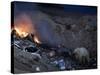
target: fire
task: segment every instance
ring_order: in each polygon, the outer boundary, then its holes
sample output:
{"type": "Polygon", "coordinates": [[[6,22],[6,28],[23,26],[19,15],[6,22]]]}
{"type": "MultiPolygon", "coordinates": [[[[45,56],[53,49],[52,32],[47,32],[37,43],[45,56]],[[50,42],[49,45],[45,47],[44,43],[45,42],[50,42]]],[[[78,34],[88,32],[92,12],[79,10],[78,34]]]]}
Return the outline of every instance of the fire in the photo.
{"type": "Polygon", "coordinates": [[[22,38],[23,38],[29,35],[34,33],[35,35],[36,36],[32,37],[35,42],[39,44],[41,44],[41,42],[40,42],[38,37],[36,35],[36,28],[35,30],[34,24],[32,20],[31,16],[25,13],[23,13],[19,15],[14,19],[14,28],[19,36],[22,38]]]}
{"type": "Polygon", "coordinates": [[[37,37],[35,35],[34,37],[34,41],[37,43],[41,44],[41,43],[37,37]]]}
{"type": "Polygon", "coordinates": [[[29,34],[26,32],[22,30],[24,29],[20,28],[15,28],[15,29],[19,36],[23,38],[27,36],[29,34]]]}
{"type": "Polygon", "coordinates": [[[25,37],[29,34],[33,32],[33,26],[32,21],[30,17],[31,16],[27,16],[29,15],[22,13],[24,14],[21,14],[15,18],[14,23],[14,27],[20,37],[24,38],[25,37]]]}

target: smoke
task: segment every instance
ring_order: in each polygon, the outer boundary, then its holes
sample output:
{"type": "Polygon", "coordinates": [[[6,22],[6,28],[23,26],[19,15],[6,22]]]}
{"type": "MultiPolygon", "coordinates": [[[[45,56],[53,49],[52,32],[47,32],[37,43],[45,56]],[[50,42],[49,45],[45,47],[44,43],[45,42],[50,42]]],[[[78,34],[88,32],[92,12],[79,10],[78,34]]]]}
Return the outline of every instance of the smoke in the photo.
{"type": "Polygon", "coordinates": [[[33,27],[32,22],[30,17],[24,13],[19,15],[17,15],[19,16],[15,18],[14,23],[14,27],[16,28],[21,32],[32,33],[33,31],[33,27]]]}
{"type": "Polygon", "coordinates": [[[37,38],[39,42],[46,43],[52,45],[60,44],[59,43],[59,39],[56,37],[52,28],[52,24],[51,26],[52,23],[48,16],[43,14],[43,13],[38,12],[34,14],[20,13],[19,16],[18,14],[14,20],[14,27],[18,29],[21,36],[26,36],[28,32],[28,34],[34,34],[35,38],[32,39],[36,40],[34,39],[37,38]]]}

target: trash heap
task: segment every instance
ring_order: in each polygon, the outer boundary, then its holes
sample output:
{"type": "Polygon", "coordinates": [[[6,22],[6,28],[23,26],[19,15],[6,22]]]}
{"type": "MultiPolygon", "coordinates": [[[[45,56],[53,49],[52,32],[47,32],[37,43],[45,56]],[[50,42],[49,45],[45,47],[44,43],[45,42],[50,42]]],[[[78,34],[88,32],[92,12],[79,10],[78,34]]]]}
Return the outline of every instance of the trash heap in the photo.
{"type": "Polygon", "coordinates": [[[14,48],[14,69],[15,73],[19,73],[32,72],[41,72],[56,71],[70,70],[74,70],[83,69],[93,68],[93,65],[94,65],[95,68],[96,64],[94,64],[96,62],[92,62],[97,60],[95,59],[92,60],[91,58],[91,64],[85,63],[87,64],[81,64],[76,60],[74,59],[73,54],[73,49],[69,49],[65,47],[63,46],[65,45],[60,45],[57,47],[52,47],[47,44],[39,44],[35,42],[34,43],[34,39],[33,41],[30,36],[28,36],[24,38],[19,37],[16,33],[15,35],[15,30],[14,32],[13,30],[11,35],[12,39],[11,46],[13,50],[14,48]],[[91,66],[92,64],[92,67],[89,66],[91,66]]]}

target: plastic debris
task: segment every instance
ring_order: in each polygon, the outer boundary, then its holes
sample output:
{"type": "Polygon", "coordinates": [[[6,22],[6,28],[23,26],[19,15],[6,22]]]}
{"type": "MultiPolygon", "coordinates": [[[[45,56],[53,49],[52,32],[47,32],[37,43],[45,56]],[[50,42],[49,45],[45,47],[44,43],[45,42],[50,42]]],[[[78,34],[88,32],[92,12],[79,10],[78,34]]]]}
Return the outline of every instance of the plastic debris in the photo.
{"type": "Polygon", "coordinates": [[[58,63],[60,70],[65,70],[66,69],[64,60],[62,59],[58,61],[58,63]]]}
{"type": "Polygon", "coordinates": [[[56,60],[50,63],[54,64],[59,67],[60,70],[65,70],[66,68],[65,64],[64,59],[59,59],[61,60],[56,60]]]}

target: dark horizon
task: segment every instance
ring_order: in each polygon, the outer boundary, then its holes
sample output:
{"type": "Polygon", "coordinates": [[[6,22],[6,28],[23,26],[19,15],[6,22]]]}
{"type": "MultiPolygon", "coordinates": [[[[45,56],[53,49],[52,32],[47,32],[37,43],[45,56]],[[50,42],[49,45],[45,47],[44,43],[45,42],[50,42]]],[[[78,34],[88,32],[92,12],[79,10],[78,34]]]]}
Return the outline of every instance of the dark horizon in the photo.
{"type": "Polygon", "coordinates": [[[25,2],[17,1],[13,1],[15,2],[11,2],[15,4],[15,8],[17,8],[14,10],[18,11],[16,10],[23,11],[29,11],[38,10],[42,7],[43,8],[53,8],[51,9],[55,8],[63,10],[65,12],[66,12],[73,13],[71,12],[76,13],[89,14],[94,14],[92,15],[97,14],[97,6],[93,6],[79,5],[75,5],[63,4],[59,4],[47,3],[43,3],[29,2],[25,2]]]}

